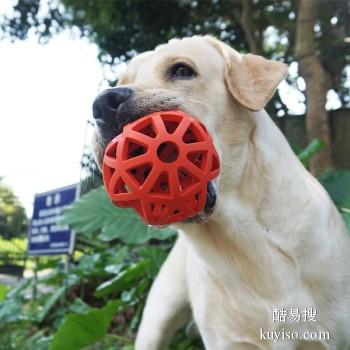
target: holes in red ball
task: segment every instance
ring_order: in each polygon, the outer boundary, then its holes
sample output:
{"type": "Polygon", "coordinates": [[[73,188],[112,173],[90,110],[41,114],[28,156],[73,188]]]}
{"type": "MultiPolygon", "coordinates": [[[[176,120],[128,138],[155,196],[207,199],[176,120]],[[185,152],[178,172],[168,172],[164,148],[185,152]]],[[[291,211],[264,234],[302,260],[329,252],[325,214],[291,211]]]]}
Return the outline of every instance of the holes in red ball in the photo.
{"type": "Polygon", "coordinates": [[[207,158],[208,152],[206,151],[197,151],[193,152],[189,152],[187,155],[188,160],[192,163],[198,168],[202,170],[204,170],[207,162],[207,158]]]}
{"type": "MultiPolygon", "coordinates": [[[[126,154],[126,159],[129,159],[137,157],[146,153],[147,149],[146,148],[144,145],[140,144],[133,140],[129,140],[126,146],[127,153],[126,154]]],[[[124,159],[125,161],[125,158],[124,159]]]]}
{"type": "Polygon", "coordinates": [[[151,203],[150,205],[152,213],[155,218],[159,218],[163,213],[166,206],[165,204],[151,203]]]}
{"type": "Polygon", "coordinates": [[[143,134],[152,138],[155,138],[157,134],[155,130],[152,118],[145,118],[140,122],[136,123],[132,128],[133,130],[143,134]]]}
{"type": "Polygon", "coordinates": [[[136,167],[134,167],[128,170],[129,175],[136,180],[139,185],[143,185],[143,184],[149,175],[152,169],[152,165],[150,164],[143,164],[136,167]]]}
{"type": "Polygon", "coordinates": [[[176,209],[171,213],[170,220],[174,220],[176,221],[185,217],[185,216],[181,210],[177,209],[176,209]]]}
{"type": "Polygon", "coordinates": [[[156,132],[155,132],[153,124],[150,124],[148,125],[143,128],[137,131],[143,134],[152,138],[155,138],[156,136],[156,132]]]}
{"type": "Polygon", "coordinates": [[[191,199],[187,201],[187,203],[190,207],[192,210],[196,211],[198,209],[198,205],[200,201],[202,193],[200,190],[199,192],[195,193],[195,194],[191,199]]]}
{"type": "Polygon", "coordinates": [[[183,136],[183,142],[187,144],[204,141],[204,138],[200,131],[197,128],[192,122],[186,131],[183,136]]]}
{"type": "Polygon", "coordinates": [[[170,194],[169,179],[168,173],[164,172],[162,172],[157,179],[152,187],[150,191],[153,194],[170,194]]]}
{"type": "Polygon", "coordinates": [[[113,194],[131,193],[131,190],[128,185],[124,182],[122,178],[120,177],[116,182],[116,183],[113,190],[113,194]]]}
{"type": "Polygon", "coordinates": [[[200,192],[197,192],[194,197],[196,201],[199,201],[200,196],[200,192]]]}
{"type": "Polygon", "coordinates": [[[172,121],[168,120],[170,121],[165,121],[164,124],[166,129],[169,134],[173,134],[177,128],[179,124],[179,122],[177,121],[172,121]]]}
{"type": "Polygon", "coordinates": [[[184,168],[179,168],[178,171],[178,178],[180,187],[180,191],[184,191],[190,189],[193,185],[198,183],[198,179],[186,169],[184,168]]]}
{"type": "Polygon", "coordinates": [[[158,147],[157,151],[157,155],[160,160],[167,163],[170,163],[175,162],[179,155],[179,151],[178,146],[173,142],[169,141],[167,142],[161,143],[158,147]]]}
{"type": "Polygon", "coordinates": [[[117,149],[118,143],[115,143],[115,144],[108,147],[106,151],[106,156],[110,157],[111,158],[116,159],[117,149]]]}
{"type": "Polygon", "coordinates": [[[115,172],[115,169],[108,166],[104,165],[103,172],[104,179],[105,179],[107,183],[109,183],[111,179],[115,172]]]}
{"type": "Polygon", "coordinates": [[[162,119],[167,132],[170,134],[173,134],[183,119],[183,117],[175,114],[171,114],[165,113],[161,115],[161,117],[162,119]]]}

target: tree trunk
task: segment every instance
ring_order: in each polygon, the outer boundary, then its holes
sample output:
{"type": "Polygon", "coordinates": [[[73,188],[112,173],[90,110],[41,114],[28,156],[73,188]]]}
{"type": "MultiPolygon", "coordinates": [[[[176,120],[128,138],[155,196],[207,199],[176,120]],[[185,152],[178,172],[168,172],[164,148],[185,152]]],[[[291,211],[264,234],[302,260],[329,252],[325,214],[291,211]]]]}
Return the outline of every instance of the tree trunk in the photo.
{"type": "Polygon", "coordinates": [[[307,106],[306,119],[306,124],[308,136],[310,141],[316,138],[322,139],[325,144],[324,149],[315,155],[312,159],[310,165],[310,170],[314,175],[318,175],[328,168],[332,167],[331,144],[330,127],[329,125],[328,114],[325,108],[327,93],[331,85],[331,80],[328,74],[323,67],[317,55],[315,43],[315,39],[314,26],[316,22],[318,6],[321,3],[316,0],[299,0],[298,13],[296,28],[296,39],[295,54],[298,61],[301,75],[305,79],[306,87],[306,102],[307,106]]]}
{"type": "Polygon", "coordinates": [[[259,35],[255,32],[255,28],[253,24],[252,17],[252,0],[242,0],[242,11],[240,21],[247,40],[251,53],[258,54],[262,54],[261,50],[260,41],[259,35]]]}

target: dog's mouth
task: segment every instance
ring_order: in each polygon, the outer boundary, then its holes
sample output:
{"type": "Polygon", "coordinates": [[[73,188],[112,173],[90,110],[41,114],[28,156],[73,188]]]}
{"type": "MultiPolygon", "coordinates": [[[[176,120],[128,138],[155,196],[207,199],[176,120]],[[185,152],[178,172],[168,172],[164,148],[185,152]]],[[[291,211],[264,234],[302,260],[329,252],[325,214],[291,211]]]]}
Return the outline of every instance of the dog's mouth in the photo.
{"type": "MultiPolygon", "coordinates": [[[[214,212],[217,199],[217,194],[216,187],[213,181],[209,181],[207,185],[207,196],[205,205],[202,211],[198,214],[192,217],[186,219],[182,222],[189,223],[199,223],[203,222],[214,212]]],[[[96,154],[96,160],[98,167],[101,172],[104,153],[109,141],[102,147],[101,143],[99,146],[100,150],[96,154]]]]}
{"type": "MultiPolygon", "coordinates": [[[[113,139],[122,133],[124,126],[146,115],[159,110],[158,109],[154,109],[146,111],[148,112],[138,113],[128,118],[124,118],[123,122],[112,128],[106,126],[102,120],[96,120],[97,138],[97,143],[95,153],[96,163],[101,171],[103,160],[105,150],[112,139],[113,139]]],[[[199,223],[204,221],[214,212],[217,198],[217,194],[215,186],[213,181],[209,181],[207,185],[207,196],[205,205],[202,211],[198,214],[192,217],[188,218],[183,221],[185,223],[199,223]]],[[[164,111],[174,109],[172,108],[165,108],[164,111]]],[[[179,107],[176,108],[180,109],[179,107]]]]}

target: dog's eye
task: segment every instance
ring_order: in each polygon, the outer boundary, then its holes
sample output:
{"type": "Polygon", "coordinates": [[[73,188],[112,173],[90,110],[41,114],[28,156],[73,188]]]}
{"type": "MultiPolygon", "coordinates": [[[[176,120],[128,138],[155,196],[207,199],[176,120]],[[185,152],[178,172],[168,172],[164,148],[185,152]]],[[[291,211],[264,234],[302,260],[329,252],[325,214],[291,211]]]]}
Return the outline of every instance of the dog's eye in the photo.
{"type": "Polygon", "coordinates": [[[175,79],[188,79],[196,75],[195,71],[189,66],[185,64],[182,63],[178,63],[171,67],[169,74],[170,78],[175,79]]]}

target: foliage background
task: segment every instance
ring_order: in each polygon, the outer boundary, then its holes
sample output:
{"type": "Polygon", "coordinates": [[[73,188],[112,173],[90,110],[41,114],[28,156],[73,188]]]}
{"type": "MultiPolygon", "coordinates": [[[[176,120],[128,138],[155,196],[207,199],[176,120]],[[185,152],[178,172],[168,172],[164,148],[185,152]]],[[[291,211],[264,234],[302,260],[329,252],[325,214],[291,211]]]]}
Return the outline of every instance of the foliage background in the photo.
{"type": "MultiPolygon", "coordinates": [[[[174,231],[168,228],[161,230],[145,226],[132,211],[113,207],[100,186],[99,174],[89,152],[85,152],[82,164],[85,170],[84,189],[85,195],[66,212],[64,220],[77,232],[76,252],[69,262],[60,257],[40,259],[38,264],[39,276],[26,279],[15,289],[0,285],[0,349],[38,350],[115,349],[131,350],[147,293],[161,265],[171,248],[176,237],[174,231]]],[[[104,1],[65,0],[48,2],[48,11],[43,14],[40,10],[40,0],[19,0],[12,18],[0,17],[0,36],[24,40],[30,33],[35,32],[40,42],[44,43],[61,30],[69,28],[88,38],[99,46],[101,64],[110,66],[111,70],[137,53],[148,49],[175,36],[187,36],[195,34],[213,34],[244,53],[250,50],[252,46],[246,34],[243,12],[243,0],[222,1],[214,0],[143,1],[139,0],[104,1]]],[[[323,1],[321,12],[315,27],[317,49],[323,66],[332,77],[332,87],[338,95],[343,109],[349,106],[349,87],[346,83],[346,68],[350,58],[349,46],[343,40],[349,33],[349,11],[345,1],[323,1]]],[[[295,62],[295,23],[297,15],[297,1],[256,0],[252,2],[251,14],[255,41],[254,52],[289,63],[295,62]]],[[[11,238],[25,231],[26,221],[23,209],[8,189],[0,186],[0,232],[7,240],[0,240],[0,249],[10,252],[26,243],[11,238]]],[[[350,229],[350,172],[345,170],[331,170],[323,173],[319,178],[338,207],[345,221],[350,229]]],[[[189,330],[182,329],[177,335],[170,348],[179,350],[203,348],[200,340],[189,337],[189,330]]],[[[298,155],[305,166],[309,166],[311,157],[323,148],[321,140],[314,140],[298,155]]],[[[289,108],[277,93],[268,106],[268,111],[274,115],[282,116],[290,112],[289,108]]],[[[289,85],[299,90],[302,96],[301,103],[305,103],[305,90],[299,73],[287,80],[289,85]]],[[[115,84],[117,77],[109,83],[115,84]]]]}
{"type": "MultiPolygon", "coordinates": [[[[84,348],[94,350],[131,350],[147,294],[152,283],[176,238],[176,232],[169,228],[161,230],[144,225],[133,211],[114,207],[108,199],[103,187],[99,187],[84,195],[65,213],[64,222],[70,224],[78,234],[75,254],[68,270],[65,262],[59,258],[42,262],[39,269],[48,271],[37,279],[33,278],[24,280],[17,288],[11,289],[0,285],[0,349],[75,350],[84,348]]],[[[350,171],[327,171],[320,179],[343,215],[350,232],[350,171]]],[[[186,350],[203,349],[200,339],[194,337],[189,329],[183,329],[176,336],[169,349],[186,350]]],[[[309,164],[311,157],[322,148],[322,142],[316,140],[298,154],[305,167],[309,164]]]]}
{"type": "Polygon", "coordinates": [[[27,219],[24,208],[21,205],[11,189],[3,183],[0,176],[0,236],[6,239],[10,239],[14,237],[22,236],[22,237],[26,235],[27,223],[27,219]]]}

